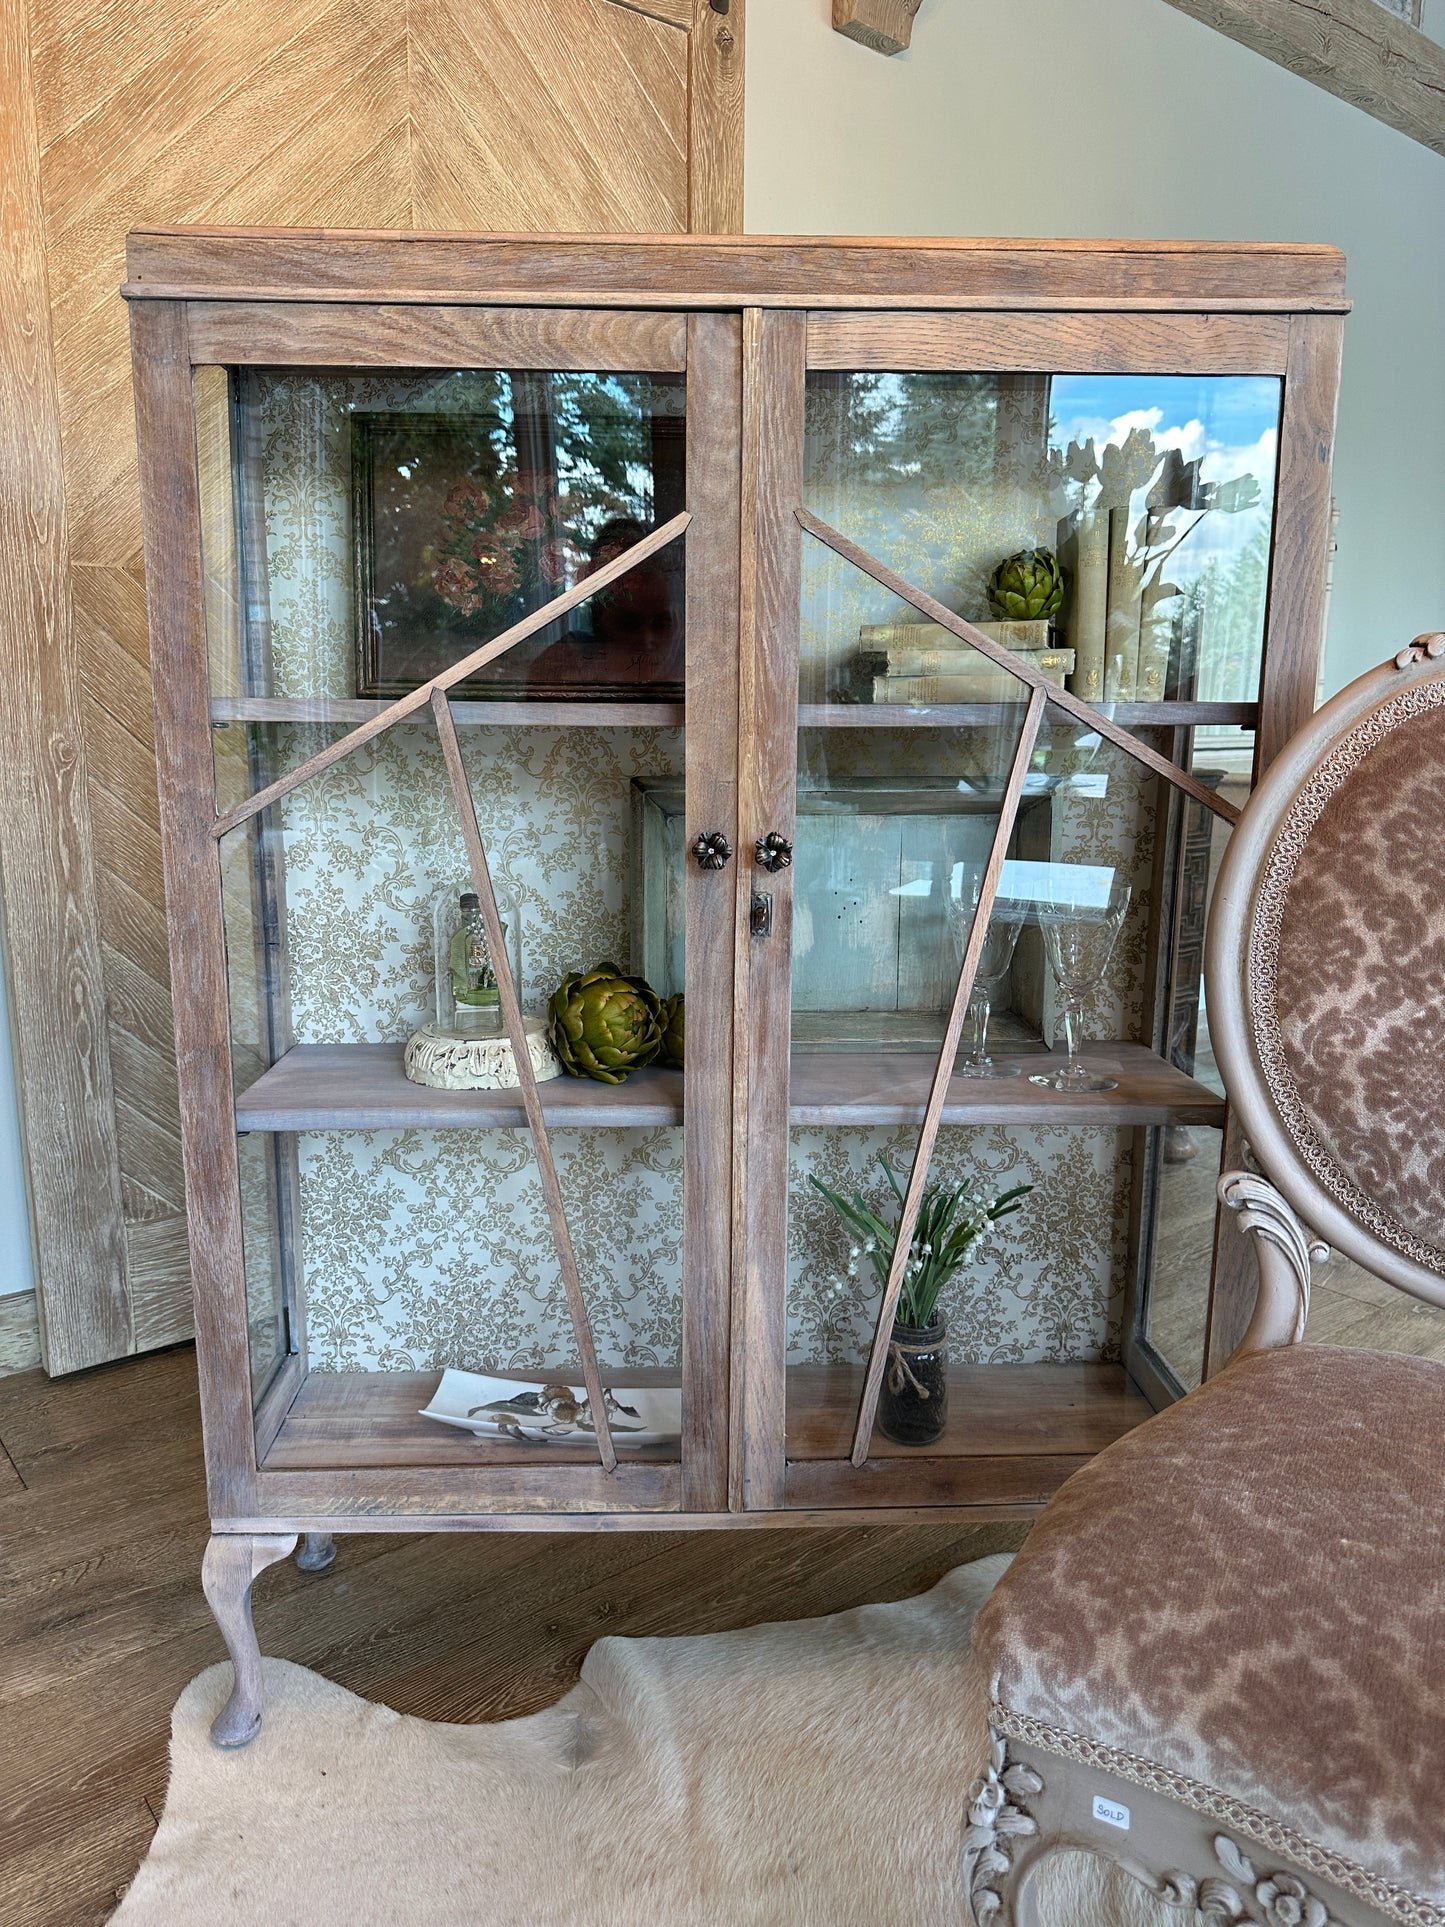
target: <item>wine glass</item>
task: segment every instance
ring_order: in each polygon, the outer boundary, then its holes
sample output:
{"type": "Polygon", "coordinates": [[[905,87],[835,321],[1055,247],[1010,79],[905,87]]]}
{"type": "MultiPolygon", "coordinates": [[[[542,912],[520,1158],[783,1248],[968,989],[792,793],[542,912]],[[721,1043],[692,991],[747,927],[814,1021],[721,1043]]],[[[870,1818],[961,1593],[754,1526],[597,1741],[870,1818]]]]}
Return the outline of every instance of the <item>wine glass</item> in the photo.
{"type": "MultiPolygon", "coordinates": [[[[988,925],[969,1001],[967,1042],[956,1067],[956,1075],[978,1079],[1008,1079],[1020,1074],[1017,1066],[996,1063],[988,1054],[988,1030],[994,1002],[1006,979],[1022,926],[1022,918],[1013,916],[1014,905],[1000,904],[996,898],[988,925]]],[[[957,952],[961,962],[973,924],[982,886],[983,865],[954,865],[945,905],[957,952]]]]}
{"type": "Polygon", "coordinates": [[[1078,865],[1056,867],[1049,897],[1039,902],[1038,920],[1048,961],[1062,1000],[1067,1053],[1065,1063],[1055,1071],[1031,1074],[1030,1083],[1066,1093],[1115,1090],[1118,1080],[1093,1073],[1079,1058],[1084,1004],[1103,978],[1130,902],[1131,888],[1117,881],[1113,874],[1078,865]]]}

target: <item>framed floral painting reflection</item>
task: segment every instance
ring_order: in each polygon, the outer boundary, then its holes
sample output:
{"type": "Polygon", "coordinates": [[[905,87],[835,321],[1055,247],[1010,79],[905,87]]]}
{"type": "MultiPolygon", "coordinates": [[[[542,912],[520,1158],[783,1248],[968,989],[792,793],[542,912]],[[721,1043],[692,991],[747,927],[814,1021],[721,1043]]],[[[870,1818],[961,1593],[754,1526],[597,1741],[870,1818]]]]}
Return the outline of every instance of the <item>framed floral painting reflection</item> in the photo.
{"type": "MultiPolygon", "coordinates": [[[[625,551],[683,505],[682,418],[638,403],[628,390],[648,377],[531,376],[499,378],[498,407],[485,413],[358,410],[352,415],[351,450],[357,692],[365,697],[400,695],[426,681],[625,551]]],[[[683,696],[683,547],[679,541],[635,567],[604,591],[453,688],[468,699],[678,701],[683,696]]]]}

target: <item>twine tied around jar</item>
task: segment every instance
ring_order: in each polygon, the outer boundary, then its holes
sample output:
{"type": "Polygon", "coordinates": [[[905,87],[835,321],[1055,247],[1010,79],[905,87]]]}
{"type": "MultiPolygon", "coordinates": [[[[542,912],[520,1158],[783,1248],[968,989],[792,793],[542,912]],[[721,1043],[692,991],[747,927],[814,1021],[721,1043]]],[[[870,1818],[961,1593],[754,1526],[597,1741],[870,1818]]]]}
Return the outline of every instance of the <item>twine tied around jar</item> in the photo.
{"type": "Polygon", "coordinates": [[[888,1354],[890,1363],[887,1386],[890,1395],[898,1397],[906,1381],[920,1400],[927,1401],[931,1395],[930,1389],[922,1383],[908,1362],[909,1359],[937,1352],[939,1340],[916,1343],[906,1343],[893,1336],[890,1341],[888,1354]]]}

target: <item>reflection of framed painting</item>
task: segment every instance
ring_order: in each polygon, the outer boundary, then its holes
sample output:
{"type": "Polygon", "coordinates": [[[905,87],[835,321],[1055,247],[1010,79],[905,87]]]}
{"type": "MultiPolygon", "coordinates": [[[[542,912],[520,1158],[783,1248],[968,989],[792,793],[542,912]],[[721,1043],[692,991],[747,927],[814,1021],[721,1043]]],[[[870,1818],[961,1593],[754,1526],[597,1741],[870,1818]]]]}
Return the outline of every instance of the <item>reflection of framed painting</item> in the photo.
{"type": "MultiPolygon", "coordinates": [[[[589,486],[585,472],[569,462],[562,482],[550,418],[356,410],[352,420],[352,493],[358,695],[387,697],[415,689],[648,534],[652,519],[616,512],[630,505],[589,486]]],[[[638,566],[594,598],[453,688],[469,699],[680,700],[683,680],[683,573],[680,541],[638,566]]],[[[654,471],[645,506],[671,514],[668,498],[682,496],[681,437],[656,418],[650,425],[647,467],[654,471]],[[675,443],[677,474],[658,473],[670,467],[675,443]]]]}

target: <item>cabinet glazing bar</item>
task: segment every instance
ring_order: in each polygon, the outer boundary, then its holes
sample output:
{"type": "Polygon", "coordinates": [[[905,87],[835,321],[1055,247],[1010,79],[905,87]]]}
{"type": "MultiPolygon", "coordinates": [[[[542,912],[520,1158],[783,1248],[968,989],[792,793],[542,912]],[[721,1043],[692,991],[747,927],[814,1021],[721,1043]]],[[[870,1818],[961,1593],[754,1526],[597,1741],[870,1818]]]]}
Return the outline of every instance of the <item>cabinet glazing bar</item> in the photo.
{"type": "Polygon", "coordinates": [[[329,745],[290,772],[217,817],[212,832],[218,839],[397,723],[427,706],[435,694],[450,688],[600,592],[681,535],[692,519],[685,510],[614,559],[414,690],[401,697],[337,741],[329,745]]]}
{"type": "Polygon", "coordinates": [[[900,1211],[889,1274],[882,1299],[863,1388],[851,1454],[855,1467],[866,1463],[884,1368],[889,1360],[893,1320],[911,1254],[914,1233],[966,1015],[982,955],[1002,869],[1047,701],[1045,689],[1035,686],[1031,694],[1000,805],[990,852],[980,881],[978,897],[908,1182],[900,1211]]]}
{"type": "Polygon", "coordinates": [[[1068,692],[935,599],[919,589],[801,506],[794,511],[802,528],[935,623],[974,647],[980,654],[1033,689],[1043,691],[1052,704],[1194,798],[1231,825],[1239,820],[1239,811],[1187,771],[1152,749],[1090,704],[1068,692]]]}
{"type": "Polygon", "coordinates": [[[616,1469],[616,1460],[591,1328],[541,1104],[534,1066],[487,859],[446,694],[442,687],[432,687],[432,706],[497,982],[498,996],[534,1148],[540,1181],[596,1431],[599,1456],[608,1473],[616,1469]]]}

